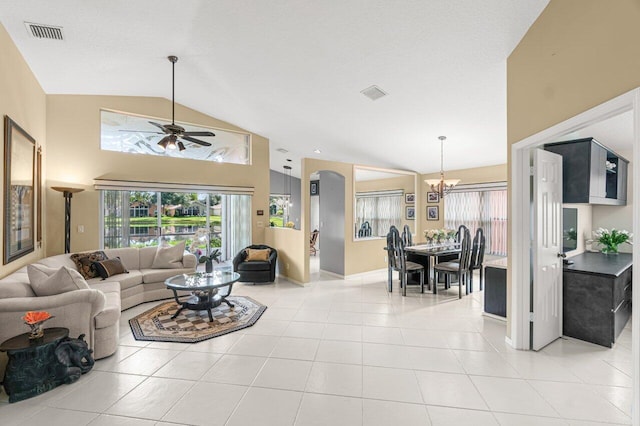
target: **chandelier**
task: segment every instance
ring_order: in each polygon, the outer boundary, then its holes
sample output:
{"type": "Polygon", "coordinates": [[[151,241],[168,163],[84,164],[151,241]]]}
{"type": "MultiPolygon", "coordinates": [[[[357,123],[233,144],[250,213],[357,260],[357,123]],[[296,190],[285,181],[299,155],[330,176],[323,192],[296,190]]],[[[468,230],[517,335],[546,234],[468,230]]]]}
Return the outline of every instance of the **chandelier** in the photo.
{"type": "Polygon", "coordinates": [[[440,179],[426,179],[425,181],[430,187],[432,192],[438,193],[440,198],[442,198],[452,190],[456,184],[460,183],[460,179],[444,179],[443,156],[443,143],[445,139],[446,141],[446,136],[439,136],[438,138],[441,144],[441,158],[440,179]]]}

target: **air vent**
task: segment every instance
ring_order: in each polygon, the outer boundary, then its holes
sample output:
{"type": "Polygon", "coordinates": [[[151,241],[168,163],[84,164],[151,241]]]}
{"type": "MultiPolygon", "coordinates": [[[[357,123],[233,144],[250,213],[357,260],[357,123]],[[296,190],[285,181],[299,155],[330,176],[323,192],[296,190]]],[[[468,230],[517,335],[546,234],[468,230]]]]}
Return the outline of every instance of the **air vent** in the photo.
{"type": "Polygon", "coordinates": [[[387,95],[388,94],[378,87],[374,85],[373,85],[361,91],[361,93],[370,99],[374,101],[387,95]]]}
{"type": "Polygon", "coordinates": [[[49,25],[38,24],[25,22],[25,25],[30,35],[35,38],[41,39],[60,40],[64,40],[62,31],[62,27],[53,26],[49,25]]]}
{"type": "Polygon", "coordinates": [[[276,150],[276,151],[284,154],[288,153],[289,151],[283,148],[279,148],[277,149],[276,150]]]}

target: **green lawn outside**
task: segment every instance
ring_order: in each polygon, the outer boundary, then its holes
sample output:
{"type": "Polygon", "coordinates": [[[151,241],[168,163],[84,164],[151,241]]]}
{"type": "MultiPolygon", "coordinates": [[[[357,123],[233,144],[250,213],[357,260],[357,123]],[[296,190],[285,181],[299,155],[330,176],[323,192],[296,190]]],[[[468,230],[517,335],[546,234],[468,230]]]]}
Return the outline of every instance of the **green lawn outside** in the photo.
{"type": "MultiPolygon", "coordinates": [[[[204,227],[206,223],[206,217],[202,216],[178,217],[162,216],[162,225],[189,226],[193,226],[200,225],[204,227]]],[[[130,226],[155,226],[157,223],[157,218],[153,217],[137,217],[133,218],[130,218],[130,226]]],[[[210,218],[210,223],[217,225],[221,225],[221,216],[212,216],[210,218]]]]}

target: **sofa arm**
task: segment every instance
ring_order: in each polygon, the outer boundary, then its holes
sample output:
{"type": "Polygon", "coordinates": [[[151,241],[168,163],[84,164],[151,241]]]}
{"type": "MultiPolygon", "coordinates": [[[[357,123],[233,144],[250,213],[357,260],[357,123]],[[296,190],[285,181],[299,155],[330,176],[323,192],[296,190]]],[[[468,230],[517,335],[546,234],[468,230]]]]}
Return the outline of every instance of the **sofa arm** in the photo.
{"type": "Polygon", "coordinates": [[[0,299],[0,342],[17,335],[27,332],[28,328],[21,319],[27,311],[46,311],[55,317],[46,322],[45,327],[68,327],[70,337],[77,337],[81,334],[85,334],[90,347],[94,347],[94,317],[104,309],[106,301],[105,295],[100,291],[93,289],[82,289],[51,296],[8,298],[0,299]]]}
{"type": "Polygon", "coordinates": [[[182,261],[184,269],[185,268],[191,268],[195,270],[196,266],[197,266],[198,260],[196,256],[194,254],[190,253],[184,253],[182,261]]]}

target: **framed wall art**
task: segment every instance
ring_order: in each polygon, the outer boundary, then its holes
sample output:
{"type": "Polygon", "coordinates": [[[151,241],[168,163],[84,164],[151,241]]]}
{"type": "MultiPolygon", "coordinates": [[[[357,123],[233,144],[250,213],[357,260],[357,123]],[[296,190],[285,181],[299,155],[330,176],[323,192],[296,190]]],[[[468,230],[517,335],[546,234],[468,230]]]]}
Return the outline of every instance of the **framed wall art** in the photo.
{"type": "Polygon", "coordinates": [[[427,203],[438,203],[440,199],[439,196],[440,195],[436,192],[428,192],[427,195],[427,203]]]}
{"type": "Polygon", "coordinates": [[[9,117],[5,115],[4,176],[4,250],[3,263],[7,264],[34,251],[34,241],[37,225],[35,216],[36,212],[35,197],[36,187],[36,142],[28,133],[9,117]]]}
{"type": "Polygon", "coordinates": [[[415,218],[415,207],[411,206],[406,206],[406,220],[414,220],[415,218]]]}
{"type": "Polygon", "coordinates": [[[408,204],[414,204],[415,202],[415,193],[406,193],[405,196],[405,203],[408,204]]]}
{"type": "Polygon", "coordinates": [[[439,207],[437,206],[427,206],[427,220],[431,221],[435,221],[439,220],[439,207]]]}

